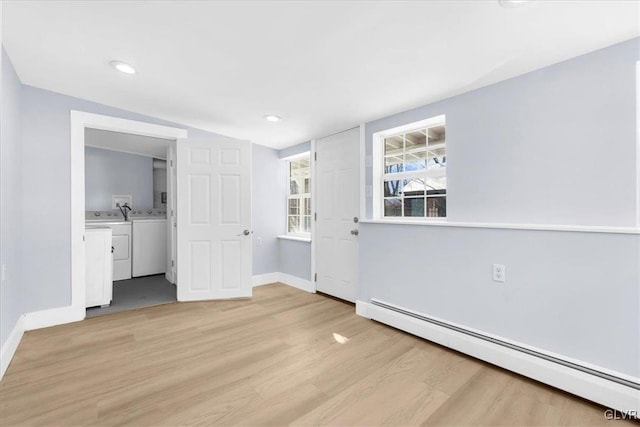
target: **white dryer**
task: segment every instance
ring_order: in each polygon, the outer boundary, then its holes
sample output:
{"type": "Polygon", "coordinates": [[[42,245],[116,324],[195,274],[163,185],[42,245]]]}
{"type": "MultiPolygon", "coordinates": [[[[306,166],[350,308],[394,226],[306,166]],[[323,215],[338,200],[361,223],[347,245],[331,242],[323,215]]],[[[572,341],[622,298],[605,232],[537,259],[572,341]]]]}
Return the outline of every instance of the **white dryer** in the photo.
{"type": "Polygon", "coordinates": [[[141,218],[131,218],[132,226],[132,276],[137,277],[165,273],[167,266],[167,219],[155,217],[143,217],[141,218]]]}

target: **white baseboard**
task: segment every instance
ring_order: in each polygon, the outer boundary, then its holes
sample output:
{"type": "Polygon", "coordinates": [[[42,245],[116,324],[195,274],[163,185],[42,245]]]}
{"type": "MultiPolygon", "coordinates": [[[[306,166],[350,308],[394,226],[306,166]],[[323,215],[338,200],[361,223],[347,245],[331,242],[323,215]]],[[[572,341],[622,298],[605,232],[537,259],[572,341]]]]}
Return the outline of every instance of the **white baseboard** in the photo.
{"type": "Polygon", "coordinates": [[[24,328],[26,331],[64,324],[83,320],[87,314],[84,308],[79,308],[71,306],[57,308],[44,310],[24,314],[24,328]]]}
{"type": "Polygon", "coordinates": [[[253,287],[255,287],[278,282],[291,286],[310,293],[315,293],[315,287],[312,281],[287,274],[278,272],[270,273],[253,276],[252,279],[253,287]]]}
{"type": "Polygon", "coordinates": [[[307,292],[314,293],[316,292],[314,284],[309,280],[303,279],[284,273],[280,273],[280,282],[307,292]]]}
{"type": "Polygon", "coordinates": [[[13,329],[9,335],[6,341],[0,350],[0,380],[2,379],[16,351],[24,333],[24,317],[20,315],[13,329]]]}
{"type": "Polygon", "coordinates": [[[3,377],[15,353],[25,331],[28,331],[58,325],[83,320],[86,314],[85,309],[71,306],[50,309],[27,313],[19,317],[17,322],[5,343],[0,350],[0,379],[3,377]]]}
{"type": "Polygon", "coordinates": [[[276,273],[270,273],[252,276],[252,283],[253,287],[265,285],[275,283],[280,281],[280,273],[274,272],[276,273]]]}
{"type": "Polygon", "coordinates": [[[356,314],[378,321],[485,361],[603,405],[610,408],[625,412],[640,411],[640,390],[630,387],[575,369],[532,355],[415,318],[398,312],[361,301],[356,301],[356,314]]]}

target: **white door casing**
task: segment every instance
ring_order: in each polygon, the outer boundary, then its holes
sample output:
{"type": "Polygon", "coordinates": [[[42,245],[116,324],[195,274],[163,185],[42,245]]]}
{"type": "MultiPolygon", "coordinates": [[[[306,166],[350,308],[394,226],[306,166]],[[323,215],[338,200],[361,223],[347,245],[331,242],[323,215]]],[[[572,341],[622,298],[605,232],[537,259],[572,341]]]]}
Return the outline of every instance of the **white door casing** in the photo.
{"type": "Polygon", "coordinates": [[[359,199],[360,173],[359,169],[360,163],[359,155],[360,133],[359,127],[317,140],[315,146],[317,155],[316,166],[316,204],[317,220],[315,225],[317,290],[348,301],[355,302],[358,278],[358,223],[353,219],[359,217],[360,204],[359,199]]]}
{"type": "Polygon", "coordinates": [[[167,148],[167,187],[168,191],[167,208],[167,267],[165,276],[167,280],[176,285],[177,255],[177,207],[176,203],[177,197],[177,177],[176,173],[177,151],[176,141],[172,141],[167,148]]]}
{"type": "Polygon", "coordinates": [[[50,326],[84,319],[86,312],[85,308],[86,294],[85,259],[85,175],[84,167],[85,129],[88,128],[113,131],[170,140],[187,137],[187,130],[178,128],[78,111],[70,110],[70,156],[71,174],[70,178],[71,196],[71,306],[48,310],[47,313],[56,313],[56,315],[38,319],[37,321],[32,318],[30,327],[34,328],[50,326]]]}
{"type": "Polygon", "coordinates": [[[177,231],[178,251],[177,290],[178,300],[185,301],[247,297],[252,295],[251,272],[251,191],[250,182],[251,160],[251,142],[221,137],[216,139],[198,140],[177,140],[177,231]]]}

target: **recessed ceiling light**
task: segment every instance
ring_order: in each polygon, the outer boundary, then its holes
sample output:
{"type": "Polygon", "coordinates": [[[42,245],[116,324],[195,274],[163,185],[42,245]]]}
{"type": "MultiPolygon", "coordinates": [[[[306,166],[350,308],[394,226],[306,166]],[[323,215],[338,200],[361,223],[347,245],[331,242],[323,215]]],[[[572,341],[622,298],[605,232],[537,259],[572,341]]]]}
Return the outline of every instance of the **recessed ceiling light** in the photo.
{"type": "Polygon", "coordinates": [[[526,4],[531,2],[533,0],[499,0],[499,4],[503,7],[508,8],[512,8],[524,6],[526,4]]]}
{"type": "Polygon", "coordinates": [[[282,120],[281,117],[280,117],[276,115],[266,115],[265,114],[264,119],[270,122],[278,122],[282,120]]]}
{"type": "Polygon", "coordinates": [[[129,64],[119,61],[112,61],[110,64],[116,69],[121,72],[128,74],[135,74],[136,72],[135,68],[129,64]]]}

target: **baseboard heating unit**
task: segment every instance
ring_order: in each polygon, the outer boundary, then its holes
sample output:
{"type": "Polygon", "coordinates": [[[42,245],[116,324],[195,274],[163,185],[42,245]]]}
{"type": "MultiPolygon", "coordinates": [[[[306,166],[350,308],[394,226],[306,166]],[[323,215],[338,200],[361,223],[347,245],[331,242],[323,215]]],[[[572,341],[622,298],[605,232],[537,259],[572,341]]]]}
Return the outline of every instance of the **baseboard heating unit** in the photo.
{"type": "Polygon", "coordinates": [[[372,299],[368,302],[356,301],[356,311],[358,315],[372,319],[501,367],[619,411],[634,414],[640,414],[640,379],[568,358],[506,339],[419,313],[399,306],[376,299],[372,299]]]}

